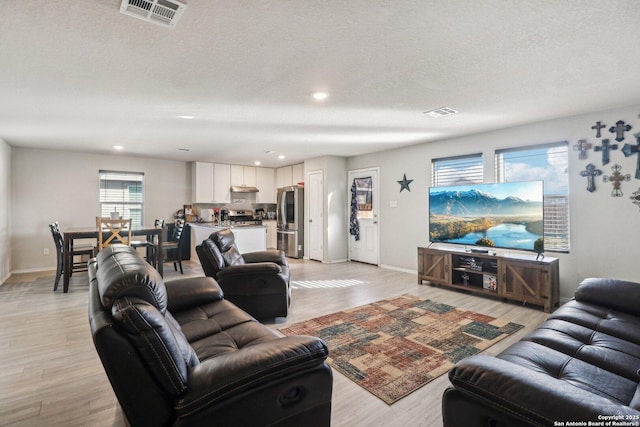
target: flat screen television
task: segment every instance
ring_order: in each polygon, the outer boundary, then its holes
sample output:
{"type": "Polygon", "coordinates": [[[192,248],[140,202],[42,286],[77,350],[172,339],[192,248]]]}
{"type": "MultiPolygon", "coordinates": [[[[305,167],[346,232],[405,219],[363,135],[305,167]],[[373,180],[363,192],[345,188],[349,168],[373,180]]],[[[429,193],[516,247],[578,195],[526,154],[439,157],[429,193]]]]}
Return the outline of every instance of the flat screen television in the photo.
{"type": "Polygon", "coordinates": [[[429,187],[429,238],[432,243],[436,242],[484,247],[490,247],[534,251],[539,253],[543,252],[543,223],[544,213],[542,180],[530,182],[510,182],[437,187],[429,187]]]}

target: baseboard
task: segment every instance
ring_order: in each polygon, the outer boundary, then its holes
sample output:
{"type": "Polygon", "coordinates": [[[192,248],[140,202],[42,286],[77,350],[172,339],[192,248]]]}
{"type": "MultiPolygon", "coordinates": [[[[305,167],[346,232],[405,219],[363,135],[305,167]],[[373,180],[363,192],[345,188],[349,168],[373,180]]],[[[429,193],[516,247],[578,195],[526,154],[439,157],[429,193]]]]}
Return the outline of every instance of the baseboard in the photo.
{"type": "Polygon", "coordinates": [[[397,271],[412,274],[417,275],[417,270],[407,269],[389,265],[384,265],[382,264],[378,267],[382,268],[397,271]]]}
{"type": "Polygon", "coordinates": [[[17,274],[32,273],[42,272],[55,271],[57,267],[41,267],[37,268],[21,269],[11,271],[10,276],[13,274],[17,274]]]}

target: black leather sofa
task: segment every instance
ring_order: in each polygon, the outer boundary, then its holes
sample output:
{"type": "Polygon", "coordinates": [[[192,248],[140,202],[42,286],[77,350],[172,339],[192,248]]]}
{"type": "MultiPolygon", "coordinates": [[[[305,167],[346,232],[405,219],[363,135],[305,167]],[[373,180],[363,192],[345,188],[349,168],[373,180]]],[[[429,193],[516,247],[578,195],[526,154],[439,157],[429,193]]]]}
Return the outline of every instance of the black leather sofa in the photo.
{"type": "Polygon", "coordinates": [[[209,277],[188,278],[164,282],[156,270],[128,246],[114,245],[102,250],[90,263],[89,322],[95,346],[119,402],[131,426],[330,426],[332,386],[332,372],[326,361],[328,350],[324,342],[318,338],[306,336],[283,337],[226,300],[215,280],[209,277]]]}
{"type": "Polygon", "coordinates": [[[448,372],[452,386],[445,391],[442,403],[443,423],[446,427],[469,426],[535,426],[640,425],[640,283],[619,280],[592,278],[583,281],[576,291],[573,299],[556,310],[542,325],[495,357],[477,355],[463,360],[448,372]]]}
{"type": "Polygon", "coordinates": [[[241,254],[235,243],[235,237],[232,231],[227,228],[213,233],[200,244],[196,246],[196,251],[205,274],[215,279],[223,290],[226,298],[258,319],[268,319],[287,316],[291,299],[290,290],[290,268],[283,251],[274,249],[241,254]]]}

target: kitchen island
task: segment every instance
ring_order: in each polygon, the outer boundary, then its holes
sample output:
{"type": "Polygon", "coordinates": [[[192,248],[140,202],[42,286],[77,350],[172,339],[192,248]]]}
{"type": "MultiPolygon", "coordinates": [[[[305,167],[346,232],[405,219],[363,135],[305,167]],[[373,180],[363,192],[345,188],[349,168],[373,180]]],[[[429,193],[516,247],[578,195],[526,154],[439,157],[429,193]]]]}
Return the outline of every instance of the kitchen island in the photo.
{"type": "Polygon", "coordinates": [[[192,243],[191,247],[192,259],[198,259],[195,247],[208,238],[210,234],[223,229],[230,229],[233,233],[235,237],[235,242],[240,253],[245,253],[266,250],[267,246],[267,227],[262,225],[237,225],[223,226],[212,223],[190,223],[192,236],[191,241],[192,243]]]}

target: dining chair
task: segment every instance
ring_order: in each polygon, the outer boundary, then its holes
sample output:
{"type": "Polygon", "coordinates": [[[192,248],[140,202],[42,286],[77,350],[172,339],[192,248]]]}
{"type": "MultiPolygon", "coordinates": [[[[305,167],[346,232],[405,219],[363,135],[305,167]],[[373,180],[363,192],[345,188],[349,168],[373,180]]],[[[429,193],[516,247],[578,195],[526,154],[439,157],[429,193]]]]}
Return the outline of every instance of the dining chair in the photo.
{"type": "Polygon", "coordinates": [[[109,217],[96,217],[96,225],[98,229],[98,240],[99,250],[101,250],[105,247],[111,244],[120,243],[129,246],[131,242],[132,233],[131,226],[131,219],[112,219],[109,217]]]}
{"type": "Polygon", "coordinates": [[[180,273],[183,274],[182,255],[184,248],[188,241],[186,236],[190,231],[190,226],[186,224],[184,219],[179,219],[175,221],[175,226],[173,236],[168,236],[167,241],[163,242],[161,250],[162,252],[162,262],[173,262],[175,271],[178,271],[178,265],[180,268],[180,273]]]}
{"type": "MultiPolygon", "coordinates": [[[[156,268],[158,264],[159,256],[159,251],[157,239],[157,236],[147,236],[147,240],[135,240],[131,241],[131,246],[137,249],[140,248],[146,248],[146,258],[147,262],[156,268]]],[[[163,229],[165,223],[164,219],[155,219],[154,224],[155,229],[163,229]]]]}
{"type": "MultiPolygon", "coordinates": [[[[56,291],[58,287],[59,281],[64,272],[64,238],[59,224],[57,221],[49,225],[53,238],[56,249],[57,261],[56,273],[53,290],[56,291]]],[[[81,258],[85,256],[91,257],[95,256],[95,248],[91,245],[73,245],[73,241],[70,250],[70,258],[72,261],[72,267],[70,270],[69,276],[71,276],[74,271],[87,271],[87,262],[81,258]],[[79,256],[81,261],[74,261],[79,256]]]]}

